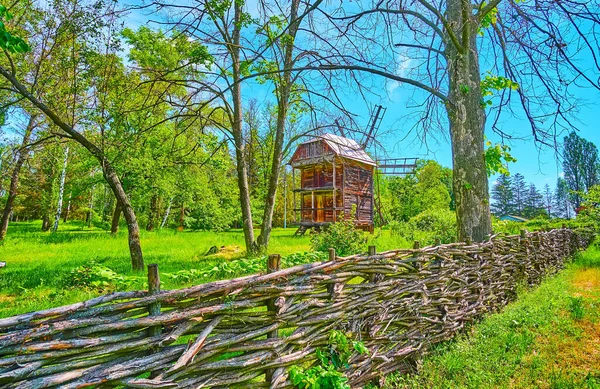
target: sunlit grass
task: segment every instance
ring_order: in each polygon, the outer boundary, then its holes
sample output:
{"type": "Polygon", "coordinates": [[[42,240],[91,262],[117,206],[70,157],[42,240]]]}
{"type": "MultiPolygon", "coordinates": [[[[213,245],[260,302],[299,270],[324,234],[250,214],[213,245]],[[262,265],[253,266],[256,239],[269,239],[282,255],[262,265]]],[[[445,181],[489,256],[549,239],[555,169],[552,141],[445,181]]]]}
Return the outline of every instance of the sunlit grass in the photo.
{"type": "Polygon", "coordinates": [[[561,273],[544,281],[539,287],[529,291],[520,291],[518,300],[496,314],[490,315],[455,340],[436,347],[420,366],[416,375],[388,377],[386,388],[582,388],[600,389],[600,285],[597,278],[600,270],[600,251],[597,246],[592,246],[561,273]]]}
{"type": "MultiPolygon", "coordinates": [[[[144,274],[136,273],[131,270],[126,231],[122,228],[116,236],[96,228],[89,228],[81,223],[69,223],[61,225],[57,233],[41,233],[41,222],[11,223],[6,240],[0,244],[0,261],[7,261],[7,267],[0,270],[0,317],[57,306],[91,298],[100,293],[86,289],[69,287],[69,280],[72,271],[80,266],[95,263],[107,267],[121,275],[140,278],[127,289],[145,289],[144,274]]],[[[203,272],[224,261],[233,261],[245,257],[243,231],[233,230],[224,232],[159,230],[154,232],[140,231],[145,264],[156,263],[162,275],[193,269],[203,272]],[[214,255],[206,255],[212,246],[225,248],[214,255]]],[[[309,234],[301,237],[294,236],[295,228],[273,230],[269,253],[288,254],[311,251],[309,234]]],[[[365,245],[376,244],[379,251],[409,246],[405,240],[390,235],[389,231],[378,231],[374,234],[364,234],[368,241],[365,245]]],[[[162,289],[172,289],[210,281],[215,277],[202,277],[186,281],[162,276],[162,289]]]]}

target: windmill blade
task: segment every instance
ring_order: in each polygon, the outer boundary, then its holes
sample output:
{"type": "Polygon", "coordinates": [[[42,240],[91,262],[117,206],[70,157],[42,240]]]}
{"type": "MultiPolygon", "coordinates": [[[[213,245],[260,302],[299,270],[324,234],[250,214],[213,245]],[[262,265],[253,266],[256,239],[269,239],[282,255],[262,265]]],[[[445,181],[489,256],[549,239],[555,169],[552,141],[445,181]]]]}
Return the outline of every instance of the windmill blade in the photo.
{"type": "Polygon", "coordinates": [[[361,148],[366,149],[373,140],[374,136],[379,129],[384,115],[387,109],[380,105],[376,105],[374,113],[371,118],[366,135],[361,143],[361,148]]]}

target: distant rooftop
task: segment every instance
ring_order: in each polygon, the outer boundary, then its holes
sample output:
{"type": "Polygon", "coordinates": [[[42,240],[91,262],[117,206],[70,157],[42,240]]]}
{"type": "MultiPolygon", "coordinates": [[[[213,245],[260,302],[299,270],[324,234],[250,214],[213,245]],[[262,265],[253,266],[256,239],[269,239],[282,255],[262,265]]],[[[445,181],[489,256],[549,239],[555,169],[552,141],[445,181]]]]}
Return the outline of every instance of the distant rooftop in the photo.
{"type": "Polygon", "coordinates": [[[328,133],[319,135],[308,141],[301,143],[304,144],[315,142],[321,140],[325,141],[335,154],[350,159],[359,161],[371,165],[376,166],[376,163],[357,142],[351,139],[328,133]]]}

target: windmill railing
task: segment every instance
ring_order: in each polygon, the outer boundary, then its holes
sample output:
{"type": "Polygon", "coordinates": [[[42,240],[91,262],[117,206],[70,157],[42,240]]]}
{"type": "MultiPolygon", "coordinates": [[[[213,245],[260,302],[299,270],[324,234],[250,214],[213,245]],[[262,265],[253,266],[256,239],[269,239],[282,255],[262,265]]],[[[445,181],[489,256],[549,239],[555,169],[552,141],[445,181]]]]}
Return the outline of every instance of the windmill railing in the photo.
{"type": "Polygon", "coordinates": [[[391,175],[403,175],[414,174],[416,170],[418,158],[389,158],[387,159],[380,159],[376,160],[378,168],[378,173],[382,174],[391,175]]]}

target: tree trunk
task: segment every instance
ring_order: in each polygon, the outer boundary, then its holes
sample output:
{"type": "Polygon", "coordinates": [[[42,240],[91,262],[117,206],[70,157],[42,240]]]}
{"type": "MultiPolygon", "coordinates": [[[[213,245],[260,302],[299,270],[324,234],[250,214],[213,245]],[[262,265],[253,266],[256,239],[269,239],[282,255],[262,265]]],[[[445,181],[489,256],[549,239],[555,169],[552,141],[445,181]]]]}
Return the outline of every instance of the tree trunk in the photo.
{"type": "Polygon", "coordinates": [[[247,167],[247,163],[243,130],[241,91],[241,86],[239,81],[241,77],[240,68],[240,35],[242,11],[243,2],[235,2],[235,18],[233,34],[233,43],[230,47],[230,52],[232,59],[232,74],[234,83],[232,88],[233,108],[232,116],[233,114],[232,129],[236,154],[236,168],[241,210],[243,221],[243,227],[246,250],[249,255],[256,254],[250,196],[250,190],[248,182],[247,167]]]}
{"type": "Polygon", "coordinates": [[[66,177],[66,174],[68,163],[69,146],[66,146],[63,167],[61,174],[60,181],[59,190],[59,194],[56,213],[53,227],[51,232],[56,232],[58,228],[59,223],[62,211],[62,207],[64,194],[64,190],[66,177]]]}
{"type": "Polygon", "coordinates": [[[268,187],[260,235],[257,243],[258,251],[265,252],[268,246],[272,229],[273,214],[276,198],[279,178],[283,155],[283,150],[286,128],[286,122],[292,85],[291,76],[291,69],[293,66],[293,42],[297,32],[299,23],[297,20],[298,9],[300,2],[299,0],[292,0],[289,19],[290,25],[289,33],[292,39],[289,40],[285,47],[285,56],[283,66],[283,72],[278,87],[278,108],[275,140],[273,148],[272,164],[268,183],[268,187]]]}
{"type": "Polygon", "coordinates": [[[156,194],[152,194],[150,201],[150,208],[148,214],[148,221],[146,226],[146,230],[149,231],[153,231],[155,226],[155,218],[157,211],[158,196],[156,194]]]}
{"type": "Polygon", "coordinates": [[[65,223],[69,220],[68,219],[70,213],[72,197],[72,191],[69,195],[69,197],[63,218],[63,223],[65,223]]]}
{"type": "Polygon", "coordinates": [[[116,235],[118,233],[120,216],[122,211],[120,206],[118,202],[115,203],[115,208],[113,213],[111,225],[111,233],[112,235],[116,235]]]}
{"type": "Polygon", "coordinates": [[[165,224],[166,225],[170,212],[173,199],[173,197],[172,196],[169,200],[168,206],[160,226],[160,229],[164,228],[165,224]]]}
{"type": "Polygon", "coordinates": [[[50,218],[48,214],[47,213],[43,215],[42,222],[42,231],[45,232],[49,231],[51,226],[50,222],[50,218]]]}
{"type": "Polygon", "coordinates": [[[460,0],[450,0],[448,4],[447,17],[457,38],[462,42],[462,51],[447,36],[446,54],[449,67],[449,100],[446,105],[449,119],[453,159],[453,186],[456,203],[458,241],[464,241],[469,237],[476,241],[484,241],[492,231],[489,200],[488,180],[485,161],[484,141],[485,111],[481,104],[480,72],[476,38],[479,25],[469,8],[460,0]]]}
{"type": "Polygon", "coordinates": [[[139,236],[139,226],[133,209],[122,186],[122,184],[116,172],[101,149],[63,120],[55,112],[33,95],[29,91],[22,83],[20,83],[12,73],[2,66],[0,66],[0,73],[5,79],[11,83],[18,92],[40,110],[55,124],[63,131],[88,150],[98,161],[102,169],[104,178],[111,188],[116,198],[121,205],[128,228],[128,240],[130,253],[132,264],[132,269],[141,271],[144,270],[143,258],[139,236]]]}
{"type": "Polygon", "coordinates": [[[32,133],[35,127],[35,123],[36,115],[31,115],[24,134],[20,149],[18,149],[15,164],[11,176],[8,196],[2,215],[0,222],[0,241],[5,238],[9,222],[9,218],[12,212],[14,201],[17,195],[18,189],[20,171],[29,154],[27,149],[24,148],[29,144],[32,133]]]}
{"type": "Polygon", "coordinates": [[[104,195],[105,199],[103,202],[102,222],[107,222],[109,219],[111,215],[114,208],[115,199],[113,194],[109,192],[107,187],[105,185],[104,190],[104,195]]]}
{"type": "Polygon", "coordinates": [[[86,219],[88,228],[92,227],[93,216],[94,198],[94,188],[93,186],[90,195],[90,200],[86,219]]]}
{"type": "Polygon", "coordinates": [[[181,204],[180,210],[179,221],[178,231],[183,231],[185,227],[185,206],[183,201],[181,204]]]}

